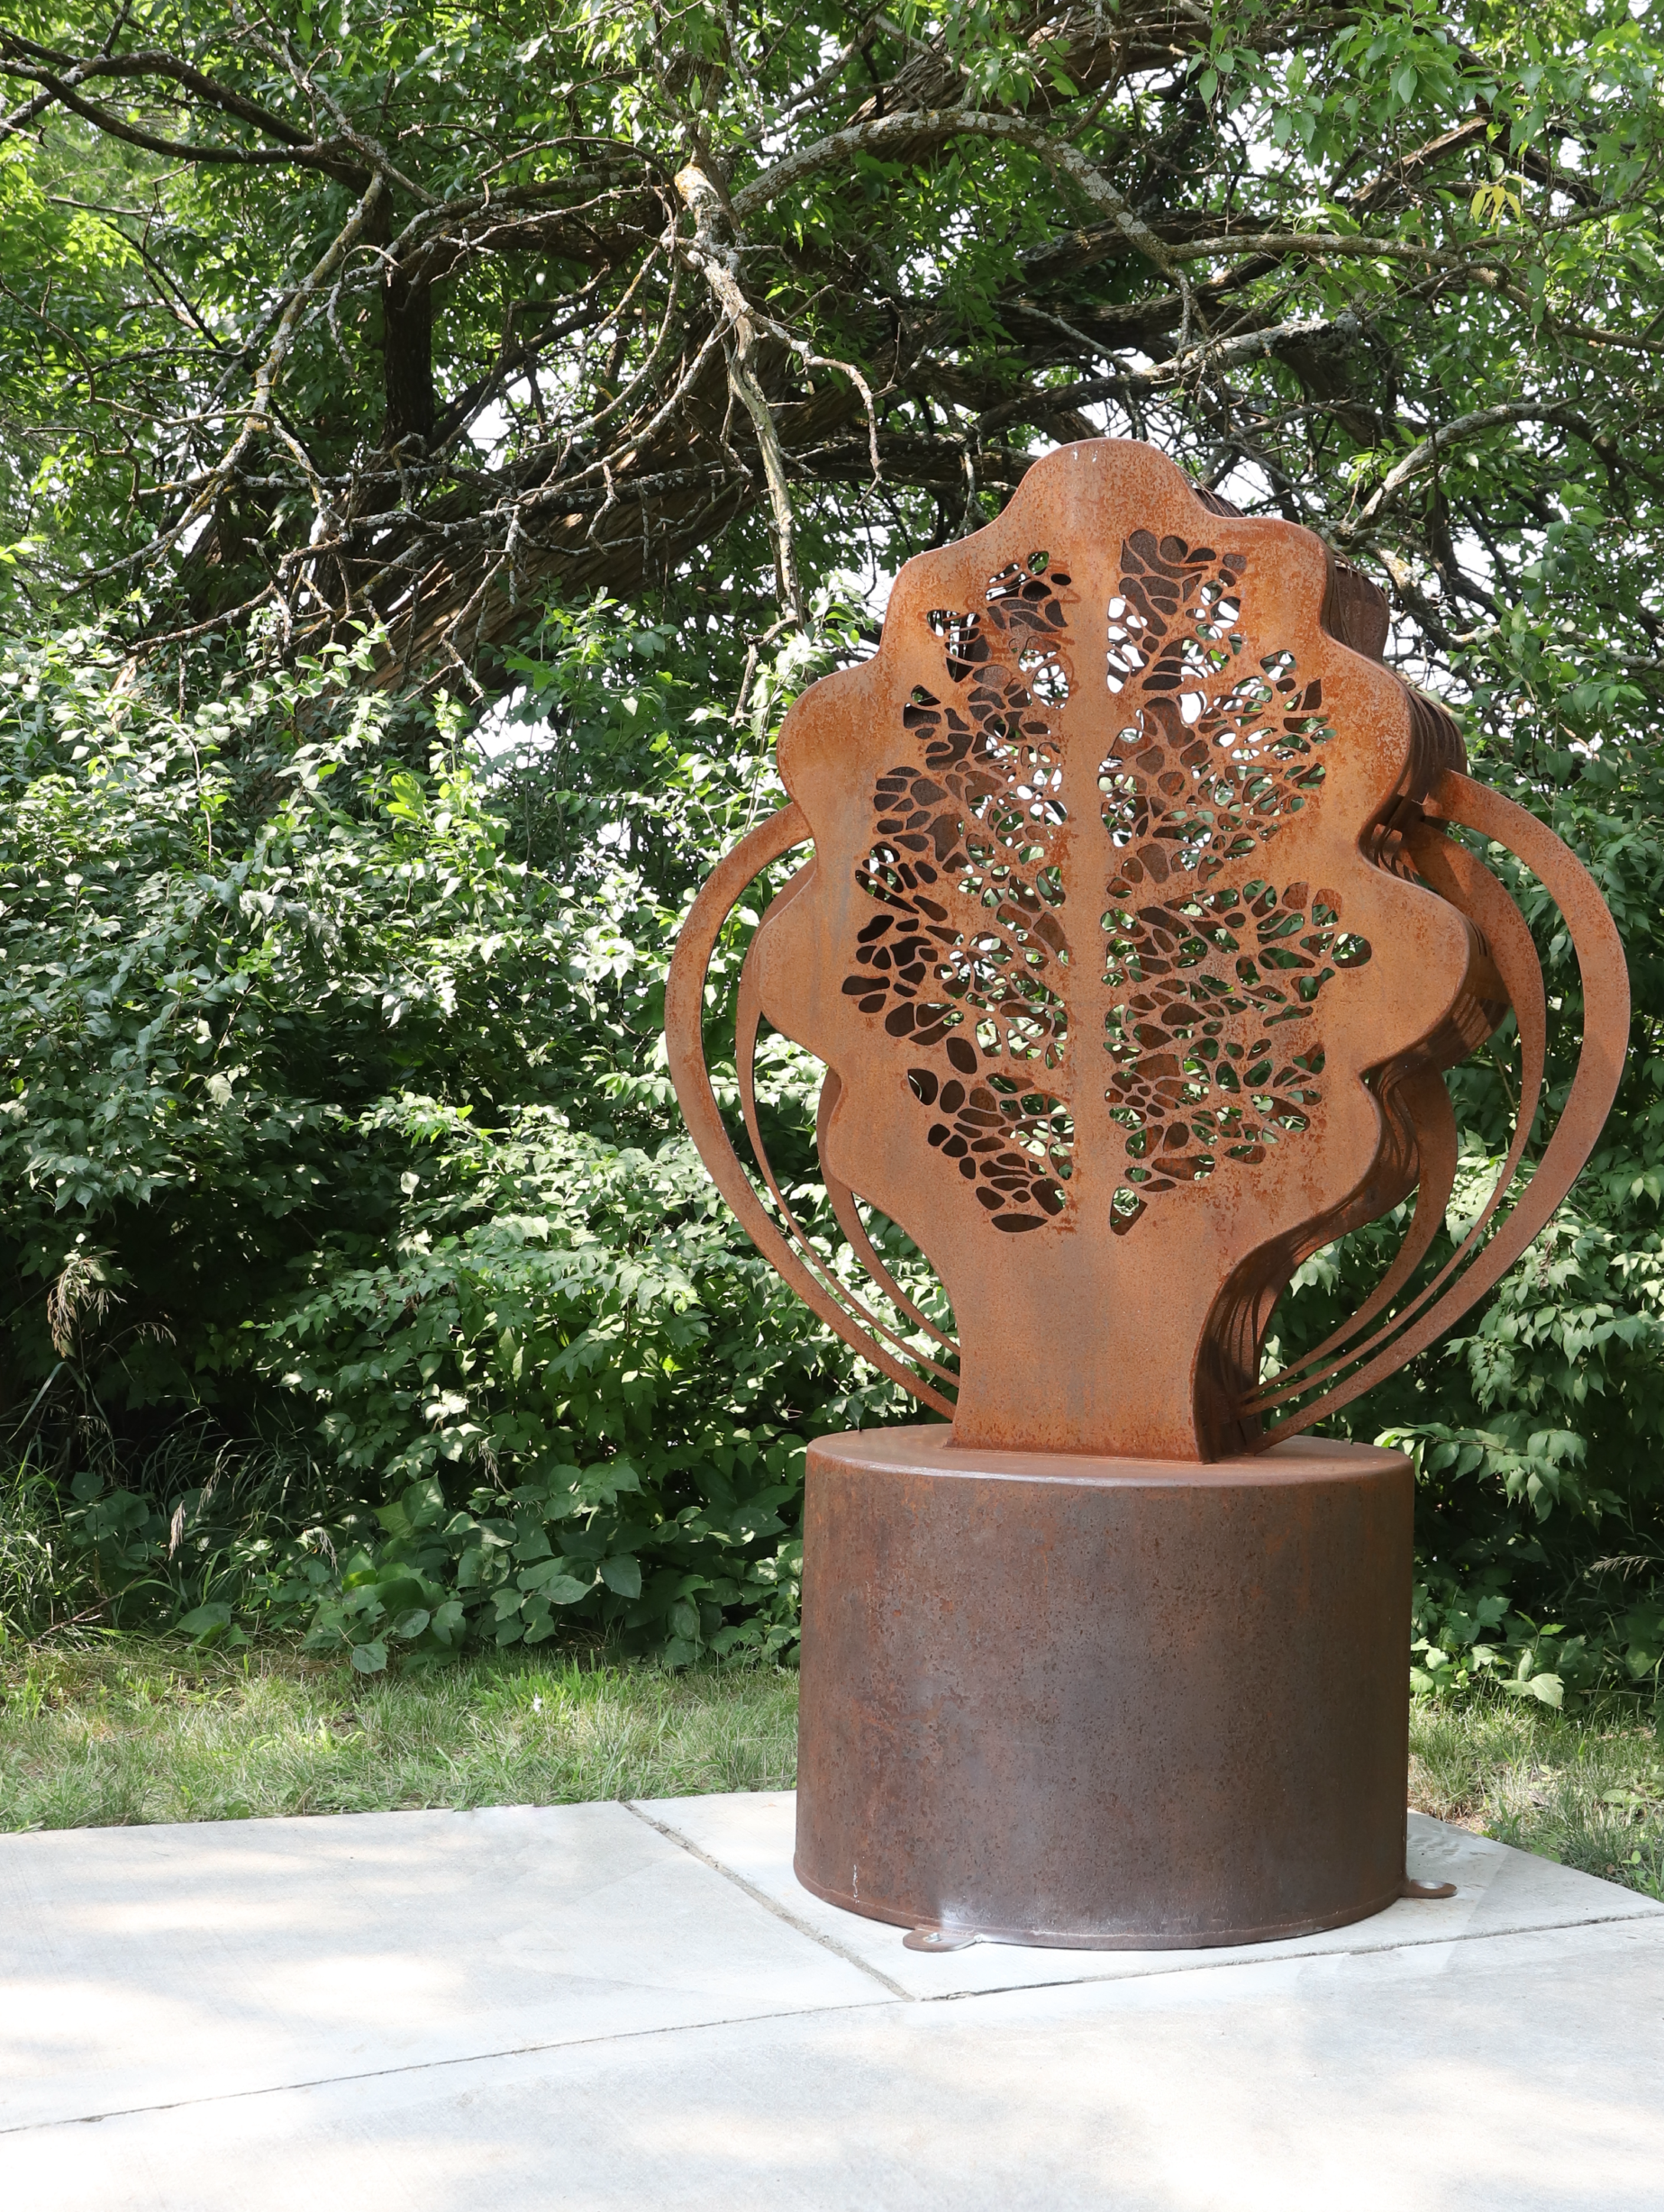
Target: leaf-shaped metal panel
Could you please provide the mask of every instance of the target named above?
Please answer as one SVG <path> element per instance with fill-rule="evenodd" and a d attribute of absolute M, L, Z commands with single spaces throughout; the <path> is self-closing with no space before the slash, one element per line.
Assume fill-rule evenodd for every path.
<path fill-rule="evenodd" d="M 874 659 L 812 686 L 787 717 L 779 748 L 794 838 L 812 838 L 815 854 L 759 928 L 748 960 L 744 1004 L 818 1056 L 836 1076 L 820 1132 L 830 1188 L 881 1208 L 929 1254 L 954 1305 L 962 1354 L 955 1439 L 981 1446 L 1209 1458 L 1258 1441 L 1257 1352 L 1275 1298 L 1307 1251 L 1397 1203 L 1452 1147 L 1438 1075 L 1490 1034 L 1512 999 L 1459 889 L 1470 876 L 1415 860 L 1432 790 L 1465 782 L 1453 725 L 1378 664 L 1385 607 L 1305 530 L 1222 511 L 1148 446 L 1104 440 L 1062 449 L 1035 466 L 999 521 L 903 569 Z M 674 1065 L 686 1103 L 698 1088 L 686 1038 L 693 968 L 702 986 L 713 909 L 696 911 L 670 1011 Z M 848 1329 L 847 1302 L 821 1269 L 815 1302 Z M 689 1119 L 714 1159 L 721 1122 L 696 1099 Z"/>

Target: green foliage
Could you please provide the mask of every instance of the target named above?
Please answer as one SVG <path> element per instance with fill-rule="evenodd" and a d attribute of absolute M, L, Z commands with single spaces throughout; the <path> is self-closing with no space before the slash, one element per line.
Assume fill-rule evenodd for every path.
<path fill-rule="evenodd" d="M 57 1634 L 97 1616 L 99 1593 L 90 1576 L 84 1549 L 65 1520 L 65 1501 L 50 1471 L 30 1448 L 0 1470 L 0 1651 L 32 1634 Z"/>
<path fill-rule="evenodd" d="M 206 1647 L 296 1625 L 357 1664 L 597 1637 L 677 1661 L 788 1647 L 801 1450 L 816 1430 L 902 1410 L 775 1286 L 714 1201 L 680 1136 L 659 1041 L 668 945 L 710 860 L 777 801 L 768 740 L 797 688 L 872 643 L 841 580 L 985 520 L 1046 442 L 1101 428 L 1152 438 L 1235 501 L 1305 521 L 1392 590 L 1395 662 L 1450 704 L 1477 772 L 1548 820 L 1593 866 L 1628 946 L 1637 1011 L 1618 1108 L 1574 1198 L 1485 1309 L 1340 1423 L 1412 1447 L 1420 1480 L 1417 1681 L 1428 1698 L 1505 1684 L 1511 1709 L 1658 1685 L 1664 1528 L 1664 854 L 1659 32 L 1625 4 L 1227 10 L 1050 15 L 1003 0 L 847 21 L 839 10 L 693 5 L 675 17 L 596 5 L 362 11 L 320 0 L 277 45 L 258 23 L 142 0 L 114 34 L 151 73 L 96 78 L 97 118 L 52 104 L 0 157 L 0 1264 L 7 1291 L 0 1405 L 8 1433 L 0 1607 L 14 1638 L 79 1621 L 175 1623 Z M 695 151 L 745 210 L 732 230 L 814 619 L 781 622 L 752 418 L 727 393 L 714 311 L 670 177 Z M 1314 1346 L 1375 1281 L 1401 1219 L 1308 1261 L 1274 1322 L 1276 1357 Z M 1464 1169 L 1430 1269 L 1449 1256 L 1508 1142 L 1511 1076 L 1499 1051 L 1454 1079 Z M 762 1068 L 768 1142 L 835 1266 L 849 1259 L 815 1206 L 813 1067 L 774 1039 Z M 1566 1097 L 1583 1011 L 1571 948 L 1539 888 L 1495 854 L 1532 924 L 1550 982 L 1549 1125 Z M 108 60 L 109 16 L 80 0 L 30 0 L 0 28 L 0 62 L 23 99 L 44 47 Z M 732 981 L 758 906 L 718 948 L 706 1038 L 723 1085 Z M 375 176 L 385 229 L 306 290 Z M 265 120 L 197 97 L 155 57 L 183 56 Z M 397 371 L 430 385 L 431 430 L 397 436 Z M 420 630 L 402 594 L 419 574 L 446 629 Z M 394 269 L 423 297 L 396 342 Z"/>
<path fill-rule="evenodd" d="M 1597 1700 L 1571 1718 L 1532 1699 L 1481 1695 L 1462 1700 L 1423 1700 L 1413 1706 L 1411 1717 L 1411 1803 L 1437 1818 L 1461 1822 L 1504 1842 L 1664 1900 L 1664 1735 L 1626 1699 Z"/>
<path fill-rule="evenodd" d="M 678 170 L 695 155 L 722 181 L 746 300 L 773 324 L 759 370 L 792 472 L 807 567 L 824 567 L 857 534 L 910 545 L 987 510 L 1020 476 L 1031 431 L 1075 436 L 1098 418 L 1178 449 L 1210 481 L 1245 473 L 1260 501 L 1314 522 L 1398 580 L 1422 648 L 1465 684 L 1554 647 L 1530 599 L 1581 532 L 1607 571 L 1582 597 L 1581 645 L 1615 652 L 1614 679 L 1656 692 L 1637 552 L 1657 485 L 1658 29 L 1623 0 L 1318 8 L 1238 0 L 1228 9 L 1043 9 L 1023 0 L 959 0 L 851 17 L 841 6 L 692 0 L 673 14 L 586 0 L 509 0 L 472 12 L 426 0 L 371 11 L 338 0 L 272 21 L 164 1 L 14 0 L 0 35 L 0 81 L 37 115 L 0 162 L 0 585 L 38 620 L 85 610 L 89 568 L 123 621 L 190 627 L 256 603 L 307 632 L 332 626 L 344 574 L 306 547 L 350 541 L 355 578 L 386 615 L 423 567 L 454 653 L 496 664 L 502 562 L 526 563 L 525 604 L 604 579 L 644 603 L 675 573 L 700 573 L 735 511 L 756 509 L 757 448 L 727 411 L 709 286 L 665 245 Z M 758 631 L 769 550 L 747 516 L 745 558 L 709 575 L 710 597 Z M 388 570 L 380 531 L 395 517 L 444 562 Z M 1126 231 L 1084 177 L 1101 179 L 1144 230 Z M 873 391 L 876 484 L 856 370 Z M 558 480 L 571 532 L 541 503 Z"/>
<path fill-rule="evenodd" d="M 357 1490 L 380 1489 L 380 1543 L 344 1556 L 310 1633 L 313 1649 L 349 1640 L 363 1665 L 380 1664 L 387 1638 L 423 1650 L 545 1642 L 567 1626 L 604 1633 L 619 1648 L 659 1650 L 668 1663 L 788 1647 L 795 1639 L 796 1544 L 787 1520 L 801 1484 L 802 1442 L 789 1423 L 825 1426 L 843 1403 L 859 1418 L 861 1393 L 839 1391 L 818 1332 L 724 1221 L 689 1147 L 668 1142 L 657 1158 L 567 1130 L 530 1111 L 491 1143 L 464 1138 L 468 1189 L 413 1204 L 393 1262 L 366 1268 L 314 1265 L 311 1295 L 265 1320 L 259 1358 L 274 1382 L 316 1402 L 324 1446 Z M 311 1560 L 302 1573 L 323 1586 L 326 1570 Z"/>
<path fill-rule="evenodd" d="M 677 909 L 712 849 L 773 796 L 757 731 L 715 718 L 676 626 L 627 631 L 601 608 L 555 615 L 519 666 L 523 739 L 489 763 L 450 721 L 403 714 L 344 657 L 283 677 L 234 677 L 185 712 L 86 635 L 14 649 L 2 670 L 9 803 L 0 819 L 1 997 L 14 1053 L 0 1129 L 14 1315 L 6 1392 L 25 1449 L 9 1557 L 86 1585 L 81 1604 L 13 1600 L 16 1616 L 172 1622 L 204 1645 L 292 1628 L 369 1673 L 402 1657 L 592 1636 L 669 1662 L 789 1650 L 796 1629 L 797 1499 L 804 1440 L 824 1428 L 895 1416 L 896 1397 L 823 1334 L 749 1249 L 676 1128 L 658 1030 Z M 1638 1060 L 1593 1172 L 1472 1329 L 1360 1408 L 1353 1433 L 1393 1435 L 1417 1454 L 1424 1513 L 1415 1682 L 1433 1696 L 1489 1680 L 1538 1700 L 1658 1682 L 1660 1622 L 1643 1595 L 1654 1528 L 1660 1420 L 1656 1061 Z M 1626 813 L 1583 802 L 1563 827 L 1593 857 L 1646 971 L 1659 864 L 1650 766 L 1635 756 Z M 1309 1263 L 1278 1319 L 1278 1349 L 1314 1340 L 1362 1290 L 1387 1232 L 1367 1233 Z M 776 1039 L 761 1067 L 770 1141 L 811 1209 L 814 1066 Z M 1503 1074 L 1482 1065 L 1458 1086 L 1467 1145 L 1450 1228 L 1477 1211 L 1507 1123 Z M 1556 1002 L 1550 1080 L 1564 1088 L 1578 1024 L 1569 947 L 1527 884 Z M 724 997 L 754 914 L 719 956 L 710 1018 L 720 1065 Z M 796 647 L 760 694 L 777 708 L 812 666 Z"/>
<path fill-rule="evenodd" d="M 66 1645 L 0 1655 L 0 1828 L 17 1830 L 486 1805 L 535 1805 L 791 1788 L 795 1773 L 796 1671 L 769 1665 L 682 1670 L 592 1664 L 594 1654 L 490 1651 L 437 1667 L 407 1666 L 368 1678 L 341 1659 L 309 1658 L 274 1645 L 251 1650 L 194 1649 L 141 1636 L 106 1636 L 89 1647 Z"/>
<path fill-rule="evenodd" d="M 788 1649 L 796 1636 L 796 1497 L 805 1437 L 894 1406 L 785 1292 L 728 1219 L 673 1120 L 659 1031 L 673 905 L 709 845 L 766 796 L 767 769 L 748 739 L 719 761 L 698 746 L 694 689 L 663 631 L 627 631 L 601 606 L 550 621 L 543 657 L 523 657 L 524 707 L 549 733 L 494 773 L 449 720 L 410 721 L 343 657 L 286 677 L 231 682 L 184 713 L 84 634 L 13 650 L 0 670 L 7 802 L 0 818 L 0 1016 L 13 1046 L 0 1128 L 14 1325 L 5 1385 L 39 1485 L 52 1455 L 68 1540 L 118 1620 L 168 1620 L 204 1643 L 291 1624 L 373 1673 L 389 1655 L 546 1642 L 563 1629 L 683 1663 Z M 807 1163 L 813 1079 L 777 1046 L 763 1087 L 785 1158 Z"/>

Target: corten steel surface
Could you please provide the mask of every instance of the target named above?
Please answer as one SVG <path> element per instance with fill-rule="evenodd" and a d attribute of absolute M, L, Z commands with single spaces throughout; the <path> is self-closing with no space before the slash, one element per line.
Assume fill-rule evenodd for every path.
<path fill-rule="evenodd" d="M 881 1920 L 1007 1941 L 1078 1946 L 1189 1947 L 1292 1936 L 1365 1917 L 1400 1895 L 1404 1868 L 1413 1473 L 1404 1455 L 1300 1439 L 1258 1456 L 1177 1471 L 1169 1462 L 957 1451 L 940 1425 L 822 1439 L 809 1447 L 796 1871 L 805 1886 L 832 1903 Z"/>
<path fill-rule="evenodd" d="M 840 1333 L 977 1446 L 1213 1459 L 1299 1431 L 1410 1358 L 1496 1281 L 1545 1223 L 1592 1147 L 1620 1076 L 1630 1015 L 1623 952 L 1597 891 L 1569 849 L 1526 811 L 1466 777 L 1454 724 L 1378 663 L 1387 621 L 1381 596 L 1296 525 L 1235 516 L 1145 445 L 1100 440 L 1044 458 L 996 523 L 902 569 L 874 659 L 812 685 L 785 721 L 778 758 L 793 802 L 728 855 L 695 903 L 674 960 L 666 1014 L 671 1067 L 687 1122 L 715 1179 L 765 1255 Z M 826 1063 L 819 1134 L 828 1193 L 880 1297 L 858 1301 L 803 1237 L 760 1151 L 750 1074 L 762 1019 Z M 1521 1121 L 1493 1201 L 1432 1283 L 1410 1287 L 1445 1211 L 1458 1147 L 1442 1074 L 1487 1038 L 1512 1006 L 1522 1042 Z M 1501 1218 L 1541 1101 L 1545 1020 L 1541 974 L 1519 909 L 1453 824 L 1513 848 L 1561 907 L 1579 957 L 1584 1051 L 1569 1099 L 1514 1212 Z M 1414 1192 L 1418 1195 L 1399 1264 L 1345 1329 L 1261 1390 L 1259 1354 L 1274 1302 L 1303 1257 Z M 735 1052 L 745 1117 L 769 1198 L 741 1169 L 718 1111 L 703 1056 L 704 980 L 715 938 L 757 874 L 809 840 L 815 849 L 771 904 L 744 961 Z M 934 1263 L 957 1319 L 957 1341 L 937 1335 L 871 1249 L 857 1199 L 895 1219 Z"/>
<path fill-rule="evenodd" d="M 767 1258 L 865 1356 L 953 1426 L 815 1445 L 806 1508 L 799 1871 L 822 1894 L 875 1916 L 1078 1945 L 1223 1942 L 1337 1924 L 1389 1902 L 1402 1878 L 1410 1487 L 1403 1459 L 1287 1441 L 1402 1365 L 1495 1283 L 1545 1225 L 1592 1148 L 1621 1076 L 1630 1010 L 1623 947 L 1596 886 L 1566 846 L 1522 806 L 1468 778 L 1454 723 L 1383 666 L 1385 599 L 1299 527 L 1240 516 L 1145 445 L 1100 440 L 1044 458 L 996 522 L 902 569 L 875 657 L 812 685 L 787 716 L 777 749 L 790 802 L 720 863 L 688 914 L 666 994 L 669 1063 L 687 1124 L 715 1181 Z M 752 1068 L 764 1020 L 824 1062 L 817 1137 L 830 1204 L 873 1290 L 858 1296 L 794 1218 L 760 1143 Z M 1426 1264 L 1453 1189 L 1459 1140 L 1443 1076 L 1512 1013 L 1518 1027 L 1521 1113 L 1494 1192 L 1449 1260 Z M 1361 1310 L 1325 1341 L 1261 1382 L 1261 1353 L 1274 1304 L 1304 1258 L 1415 1193 L 1400 1253 Z M 1560 908 L 1580 965 L 1582 1056 L 1550 1137 L 1523 1177 L 1544 1084 L 1545 991 L 1530 930 L 1482 852 L 1509 848 Z M 812 843 L 757 927 L 741 969 L 733 1057 L 760 1191 L 730 1144 L 705 1060 L 706 971 L 729 918 L 758 875 Z M 937 1270 L 957 1335 L 914 1303 L 873 1246 L 862 1206 L 899 1224 Z"/>

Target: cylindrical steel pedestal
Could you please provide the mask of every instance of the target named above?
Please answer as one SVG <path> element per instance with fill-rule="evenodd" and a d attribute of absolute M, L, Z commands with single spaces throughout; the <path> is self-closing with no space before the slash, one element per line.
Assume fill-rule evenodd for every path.
<path fill-rule="evenodd" d="M 1399 1894 L 1405 1866 L 1413 1473 L 1402 1453 L 1304 1440 L 1214 1465 L 954 1449 L 947 1427 L 913 1427 L 824 1438 L 810 1446 L 807 1468 L 796 1873 L 815 1895 L 868 1917 L 1018 1943 L 1082 1947 L 1184 1947 L 1268 1940 L 1339 1926 L 1381 1910 Z"/>

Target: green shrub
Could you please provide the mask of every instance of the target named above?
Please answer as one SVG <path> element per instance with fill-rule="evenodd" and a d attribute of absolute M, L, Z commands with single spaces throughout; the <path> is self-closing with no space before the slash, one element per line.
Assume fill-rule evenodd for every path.
<path fill-rule="evenodd" d="M 258 680 L 229 671 L 183 709 L 86 632 L 0 652 L 1 1252 L 12 1321 L 0 1380 L 15 1496 L 1 1570 L 12 1635 L 71 1620 L 176 1626 L 206 1642 L 295 1629 L 374 1670 L 393 1655 L 596 1637 L 670 1660 L 787 1650 L 795 1633 L 800 1456 L 814 1433 L 909 1410 L 784 1291 L 720 1206 L 678 1128 L 660 1038 L 665 969 L 680 913 L 713 857 L 774 802 L 768 722 L 817 663 L 798 646 L 762 675 L 754 722 L 734 723 L 707 703 L 721 673 L 698 627 L 631 629 L 605 604 L 550 618 L 539 651 L 518 661 L 530 742 L 488 764 L 452 710 L 401 706 L 349 656 Z M 1663 1059 L 1650 1049 L 1664 868 L 1652 767 L 1638 752 L 1623 776 L 1559 804 L 1556 821 L 1595 865 L 1631 946 L 1641 1041 L 1599 1153 L 1571 1201 L 1475 1321 L 1341 1419 L 1343 1432 L 1404 1440 L 1419 1464 L 1417 1682 L 1432 1696 L 1494 1679 L 1536 1700 L 1657 1682 L 1663 1259 L 1657 1218 Z M 760 1111 L 783 1180 L 835 1266 L 850 1261 L 822 1209 L 813 1148 L 815 1066 L 777 1038 L 760 1060 Z M 1396 1229 L 1387 1223 L 1311 1260 L 1276 1318 L 1278 1351 L 1316 1342 L 1360 1296 Z M 1483 1058 L 1455 1079 L 1464 1170 L 1432 1265 L 1448 1255 L 1506 1139 L 1506 1078 Z M 1550 1086 L 1563 1098 L 1581 1007 L 1569 946 L 1534 886 L 1519 886 L 1550 976 Z M 750 902 L 717 952 L 707 1008 L 712 1063 L 732 1093 L 732 985 L 760 903 Z M 904 1275 L 917 1256 L 877 1223 Z M 822 657 L 848 648 L 829 621 Z"/>
<path fill-rule="evenodd" d="M 796 1510 L 805 1439 L 823 1428 L 893 1415 L 897 1397 L 817 1327 L 755 1256 L 678 1132 L 659 1038 L 664 970 L 682 893 L 765 786 L 752 749 L 717 763 L 672 735 L 693 712 L 653 631 L 617 630 L 605 607 L 551 626 L 556 657 L 522 662 L 532 710 L 572 739 L 558 781 L 547 758 L 489 774 L 446 716 L 413 718 L 341 657 L 287 679 L 237 684 L 182 716 L 86 634 L 13 650 L 0 665 L 0 1020 L 10 1047 L 0 1121 L 0 1246 L 16 1320 L 0 1405 L 27 1440 L 34 1489 L 57 1501 L 56 1552 L 76 1558 L 102 1618 L 166 1624 L 213 1641 L 296 1624 L 371 1670 L 389 1653 L 544 1642 L 562 1628 L 668 1658 L 786 1648 L 796 1635 Z M 760 1070 L 772 1142 L 800 1183 L 812 1161 L 813 1068 L 775 1039 Z M 19 1584 L 18 1618 L 57 1618 Z"/>

